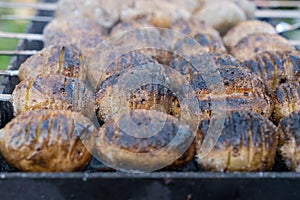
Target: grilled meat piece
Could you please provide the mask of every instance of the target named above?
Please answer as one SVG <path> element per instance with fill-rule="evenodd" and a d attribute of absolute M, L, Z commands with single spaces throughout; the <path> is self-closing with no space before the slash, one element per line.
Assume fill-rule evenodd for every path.
<path fill-rule="evenodd" d="M 75 78 L 79 78 L 80 70 L 82 70 L 84 59 L 80 51 L 77 47 L 73 45 L 67 46 L 49 46 L 42 49 L 39 53 L 34 55 L 29 58 L 20 66 L 19 71 L 19 77 L 20 81 L 36 77 L 41 74 L 45 75 L 46 74 L 59 74 L 70 77 Z"/>
<path fill-rule="evenodd" d="M 274 93 L 274 110 L 272 115 L 274 120 L 278 122 L 284 117 L 288 115 L 294 111 L 300 110 L 300 87 L 299 82 L 290 82 L 281 85 L 277 87 Z"/>
<path fill-rule="evenodd" d="M 126 111 L 136 109 L 157 110 L 180 118 L 180 107 L 176 92 L 171 89 L 175 84 L 183 84 L 184 79 L 178 80 L 175 73 L 169 68 L 156 63 L 151 63 L 147 65 L 132 66 L 129 68 L 113 75 L 102 82 L 96 91 L 96 105 L 98 106 L 97 115 L 100 122 L 105 122 Z"/>
<path fill-rule="evenodd" d="M 87 89 L 83 83 L 74 78 L 67 77 L 60 75 L 49 74 L 51 75 L 41 75 L 35 78 L 25 80 L 18 84 L 12 94 L 12 102 L 14 109 L 14 114 L 18 115 L 26 111 L 33 110 L 47 109 L 56 110 L 69 110 L 78 112 L 82 112 L 86 117 L 92 118 L 95 114 L 94 115 L 95 108 L 94 99 L 94 95 Z"/>
<path fill-rule="evenodd" d="M 248 69 L 259 76 L 266 84 L 269 90 L 273 91 L 282 83 L 295 80 L 297 81 L 300 80 L 300 52 L 296 51 L 266 51 L 256 55 L 256 56 L 251 59 L 243 62 L 241 66 Z"/>
<path fill-rule="evenodd" d="M 97 59 L 91 59 L 93 60 L 87 62 L 87 76 L 89 81 L 94 88 L 96 88 L 106 79 L 111 76 L 129 68 L 141 65 L 145 65 L 147 64 L 156 62 L 155 60 L 148 56 L 144 54 L 148 50 L 136 50 L 134 51 L 126 52 L 125 54 L 119 55 L 113 53 L 107 57 L 107 66 L 100 65 Z M 96 53 L 92 58 L 97 57 L 98 57 Z M 149 55 L 152 52 L 148 51 Z M 100 54 L 104 52 L 99 52 Z"/>
<path fill-rule="evenodd" d="M 213 107 L 212 103 L 219 105 L 218 103 L 225 101 L 226 110 L 229 111 L 233 110 L 234 111 L 240 110 L 257 112 L 263 116 L 268 117 L 270 116 L 273 108 L 271 104 L 272 103 L 265 86 L 263 82 L 254 74 L 250 72 L 244 70 L 238 67 L 232 66 L 224 66 L 220 67 L 217 67 L 215 73 L 223 81 L 224 91 L 220 92 L 216 94 L 212 94 L 212 86 L 208 86 L 204 79 L 206 79 L 214 77 L 214 74 L 211 74 L 210 77 L 203 77 L 201 73 L 192 75 L 191 82 L 191 86 L 196 93 L 196 95 L 199 101 L 199 105 L 201 112 L 201 118 L 209 118 L 211 114 Z"/>
<path fill-rule="evenodd" d="M 255 33 L 247 36 L 241 39 L 232 50 L 231 52 L 233 56 L 237 59 L 241 61 L 249 60 L 253 58 L 256 55 L 265 51 L 289 51 L 294 50 L 294 47 L 290 44 L 288 40 L 283 37 L 279 35 L 273 34 L 259 33 Z"/>
<path fill-rule="evenodd" d="M 86 166 L 91 158 L 91 154 L 85 148 L 92 148 L 93 142 L 93 136 L 95 129 L 91 121 L 80 114 L 67 111 L 51 111 L 41 110 L 39 111 L 29 111 L 17 116 L 2 129 L 0 131 L 0 147 L 1 153 L 10 165 L 22 171 L 41 172 L 65 172 L 81 170 Z M 81 138 L 89 138 L 85 142 L 86 147 L 82 143 Z"/>
<path fill-rule="evenodd" d="M 288 168 L 293 171 L 300 172 L 300 153 L 299 149 L 300 143 L 299 139 L 300 129 L 300 111 L 296 111 L 285 117 L 280 121 L 279 126 L 280 134 L 280 138 L 279 142 L 281 145 L 279 149 L 279 152 Z"/>
<path fill-rule="evenodd" d="M 244 21 L 238 24 L 228 31 L 224 37 L 223 38 L 225 45 L 228 49 L 232 49 L 241 39 L 249 35 L 249 34 L 258 33 L 276 34 L 276 31 L 274 27 L 270 24 L 266 22 L 257 20 L 250 20 L 248 21 Z"/>
<path fill-rule="evenodd" d="M 172 164 L 173 161 L 179 158 L 183 151 L 184 152 L 186 144 L 191 144 L 194 139 L 193 134 L 189 128 L 183 124 L 176 118 L 157 111 L 137 110 L 133 110 L 126 114 L 122 114 L 117 118 L 108 121 L 101 127 L 99 132 L 95 136 L 95 150 L 101 157 L 103 162 L 112 165 L 118 166 L 119 169 L 123 163 L 124 170 L 138 171 L 136 170 L 150 171 L 159 169 L 169 164 L 177 166 L 191 161 L 194 155 L 194 145 L 189 148 L 183 160 L 182 156 L 180 162 L 176 161 Z M 178 134 L 180 134 L 180 141 L 175 141 Z M 147 137 L 141 137 L 142 133 L 146 133 Z M 166 146 L 173 142 L 172 146 Z"/>
<path fill-rule="evenodd" d="M 89 20 L 97 22 L 100 25 L 106 28 L 111 28 L 119 19 L 119 15 L 120 9 L 119 11 L 120 4 L 118 1 L 114 1 L 96 0 L 98 1 L 90 0 L 59 0 L 58 3 L 57 9 L 55 15 L 57 17 L 61 17 L 70 16 L 74 18 L 72 19 L 88 18 Z"/>
<path fill-rule="evenodd" d="M 201 122 L 199 128 L 196 147 L 197 161 L 202 168 L 207 171 L 217 171 L 221 172 L 228 171 L 260 171 L 271 170 L 274 162 L 278 140 L 278 134 L 276 126 L 271 122 L 257 113 L 240 111 L 234 111 L 232 112 L 227 112 L 227 116 L 225 118 L 224 126 L 218 139 L 217 142 L 209 153 L 205 156 L 205 150 L 201 149 L 203 144 L 203 140 L 207 135 L 210 125 L 210 119 L 206 119 Z"/>
<path fill-rule="evenodd" d="M 209 25 L 210 25 L 220 32 L 221 35 L 223 35 L 231 28 L 237 24 L 242 21 L 245 21 L 247 18 L 243 10 L 234 3 L 230 1 L 223 1 L 213 2 L 209 1 L 204 4 L 202 8 L 193 15 L 193 19 L 198 20 L 202 20 Z"/>
<path fill-rule="evenodd" d="M 60 45 L 60 46 L 73 44 L 79 48 L 82 52 L 85 57 L 98 45 L 105 39 L 106 35 L 106 30 L 97 23 L 86 18 L 73 18 L 69 16 L 61 16 L 63 17 L 56 18 L 49 23 L 44 29 L 43 33 L 44 39 L 44 46 L 56 45 Z"/>

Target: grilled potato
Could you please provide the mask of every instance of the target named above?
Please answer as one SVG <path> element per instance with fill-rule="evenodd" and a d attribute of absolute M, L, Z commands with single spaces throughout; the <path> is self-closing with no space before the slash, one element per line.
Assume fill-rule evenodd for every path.
<path fill-rule="evenodd" d="M 241 66 L 251 71 L 257 75 L 265 82 L 267 86 L 270 91 L 275 91 L 276 87 L 283 83 L 290 81 L 296 81 L 300 80 L 300 52 L 296 51 L 266 51 L 256 55 L 256 56 L 251 59 L 241 63 Z"/>
<path fill-rule="evenodd" d="M 237 110 L 252 111 L 258 113 L 265 117 L 269 117 L 271 115 L 273 108 L 272 103 L 265 85 L 256 75 L 250 72 L 244 70 L 238 67 L 232 66 L 222 66 L 216 68 L 215 75 L 211 74 L 211 77 L 204 77 L 200 74 L 192 75 L 191 82 L 191 87 L 196 93 L 199 102 L 199 106 L 201 111 L 201 118 L 206 118 L 210 117 L 213 107 L 213 103 L 216 105 L 225 101 L 224 105 L 222 104 L 227 111 L 239 111 Z M 205 81 L 205 79 L 211 78 L 216 76 L 220 76 L 220 81 L 224 81 L 222 83 L 223 88 L 219 88 L 218 93 L 213 94 L 212 87 L 216 87 L 215 85 L 209 86 Z M 224 91 L 219 91 L 220 89 L 224 89 Z M 219 81 L 217 78 L 216 81 Z"/>
<path fill-rule="evenodd" d="M 272 116 L 275 121 L 275 122 L 279 122 L 282 118 L 288 115 L 294 111 L 300 110 L 300 87 L 299 82 L 290 82 L 281 85 L 277 87 L 274 93 L 274 105 L 275 103 L 274 110 Z"/>
<path fill-rule="evenodd" d="M 230 1 L 220 1 L 216 2 L 212 1 L 213 2 L 209 1 L 204 4 L 202 8 L 193 15 L 193 19 L 198 20 L 202 20 L 209 25 L 210 25 L 220 32 L 221 35 L 223 35 L 231 28 L 237 24 L 242 21 L 244 21 L 247 19 L 246 15 L 241 8 L 234 3 Z"/>
<path fill-rule="evenodd" d="M 84 59 L 80 51 L 77 47 L 73 45 L 67 46 L 49 46 L 43 49 L 37 54 L 34 55 L 29 58 L 20 66 L 19 71 L 19 78 L 21 81 L 27 79 L 34 78 L 41 74 L 45 75 L 46 74 L 59 74 L 70 77 L 75 78 L 79 78 L 80 74 L 80 70 L 82 70 Z"/>
<path fill-rule="evenodd" d="M 202 149 L 204 139 L 207 135 L 210 124 L 210 119 L 203 120 L 200 125 L 197 140 L 196 148 L 197 160 L 200 166 L 207 171 L 216 171 L 220 172 L 229 171 L 260 171 L 271 170 L 273 165 L 276 152 L 276 148 L 278 143 L 278 132 L 276 126 L 266 119 L 257 113 L 240 111 L 235 111 L 231 112 L 227 112 L 223 128 L 220 136 L 217 140 L 216 143 L 208 153 L 206 149 Z"/>
<path fill-rule="evenodd" d="M 274 27 L 270 24 L 266 22 L 257 20 L 248 20 L 250 21 L 245 21 L 241 22 L 228 31 L 226 34 L 223 38 L 223 40 L 225 45 L 228 49 L 232 49 L 241 39 L 249 35 L 249 34 L 258 33 L 276 34 L 277 33 Z"/>
<path fill-rule="evenodd" d="M 59 45 L 68 45 L 73 44 L 79 48 L 82 52 L 84 56 L 88 56 L 89 53 L 106 38 L 107 31 L 97 23 L 86 18 L 76 18 L 69 16 L 62 16 L 53 20 L 43 29 L 44 42 L 44 46 Z"/>
<path fill-rule="evenodd" d="M 255 33 L 247 36 L 240 40 L 231 51 L 232 55 L 237 59 L 241 61 L 249 60 L 253 58 L 256 55 L 265 51 L 288 51 L 295 50 L 293 46 L 290 44 L 288 40 L 283 37 L 279 35 L 273 34 L 259 33 Z"/>
<path fill-rule="evenodd" d="M 107 78 L 98 88 L 96 92 L 96 105 L 98 106 L 97 115 L 98 119 L 102 122 L 105 122 L 115 117 L 115 116 L 128 110 L 138 109 L 155 110 L 178 117 L 180 116 L 180 110 L 179 101 L 174 91 L 167 87 L 171 86 L 171 82 L 181 82 L 184 80 L 176 80 L 176 74 L 167 67 L 156 63 L 152 63 L 148 65 L 132 66 L 126 70 L 124 70 Z M 151 76 L 152 80 L 148 80 Z M 169 79 L 174 78 L 173 81 Z M 161 83 L 157 81 L 162 81 Z"/>
<path fill-rule="evenodd" d="M 51 111 L 41 110 L 39 111 L 30 111 L 19 115 L 7 124 L 4 128 L 0 130 L 0 147 L 1 153 L 10 165 L 22 171 L 39 172 L 69 172 L 83 169 L 88 163 L 91 158 L 91 154 L 86 149 L 92 148 L 95 129 L 91 121 L 78 113 L 73 113 L 69 111 Z M 82 143 L 81 138 L 86 138 L 85 142 L 86 148 Z"/>
<path fill-rule="evenodd" d="M 166 166 L 168 164 L 175 167 L 190 162 L 194 155 L 194 146 L 192 145 L 184 155 L 185 156 L 180 158 L 182 148 L 187 144 L 191 144 L 194 139 L 193 134 L 188 127 L 180 123 L 180 121 L 174 117 L 157 111 L 151 111 L 150 114 L 147 110 L 139 109 L 135 109 L 126 114 L 122 114 L 117 118 L 109 120 L 101 127 L 99 132 L 95 135 L 95 152 L 102 158 L 104 163 L 117 166 L 121 170 L 140 171 L 138 170 L 147 171 L 156 170 Z M 141 137 L 142 132 L 147 132 L 148 136 L 146 137 Z M 176 135 L 180 134 L 181 139 L 176 141 Z M 122 126 L 127 124 L 129 124 L 128 128 Z M 172 146 L 168 146 L 172 142 L 173 142 Z M 177 159 L 178 161 L 172 162 Z"/>
<path fill-rule="evenodd" d="M 17 115 L 30 110 L 38 110 L 42 109 L 59 110 L 69 110 L 78 112 L 82 112 L 86 116 L 93 119 L 95 108 L 94 99 L 94 95 L 86 88 L 84 84 L 76 79 L 59 75 L 49 74 L 51 75 L 47 75 L 39 76 L 35 78 L 23 81 L 17 85 L 15 89 L 12 94 L 12 102 L 14 109 L 14 114 Z"/>
<path fill-rule="evenodd" d="M 112 27 L 115 23 L 116 24 L 120 17 L 120 5 L 118 1 L 114 1 L 96 0 L 98 1 L 90 0 L 59 0 L 58 3 L 57 9 L 55 13 L 56 18 L 57 17 L 63 17 L 70 16 L 74 19 L 77 20 L 80 18 L 86 18 L 92 21 L 94 21 L 100 25 L 108 29 Z"/>
<path fill-rule="evenodd" d="M 153 58 L 149 57 L 151 56 L 152 51 L 144 50 L 134 50 L 136 51 L 125 52 L 125 53 L 121 55 L 117 55 L 116 53 L 113 53 L 106 58 L 108 58 L 107 62 L 107 66 L 101 65 L 99 64 L 98 60 L 91 60 L 91 62 L 88 61 L 86 66 L 87 70 L 87 76 L 89 81 L 94 88 L 97 89 L 100 84 L 107 78 L 116 74 L 123 70 L 129 69 L 129 68 L 141 65 L 145 65 L 149 63 L 153 63 L 157 62 Z M 143 53 L 148 53 L 150 56 L 148 56 Z M 95 52 L 100 54 L 103 52 Z M 97 57 L 97 53 L 93 57 Z"/>
<path fill-rule="evenodd" d="M 300 163 L 299 138 L 300 128 L 299 123 L 300 125 L 300 115 L 299 111 L 296 111 L 281 119 L 281 120 L 279 124 L 280 134 L 280 145 L 279 152 L 288 168 L 293 171 L 300 172 Z"/>

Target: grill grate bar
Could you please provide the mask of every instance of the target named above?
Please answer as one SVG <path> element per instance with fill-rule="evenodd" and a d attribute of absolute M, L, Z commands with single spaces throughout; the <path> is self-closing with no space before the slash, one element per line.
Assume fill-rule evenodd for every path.
<path fill-rule="evenodd" d="M 43 40 L 43 36 L 41 34 L 37 34 L 23 33 L 16 33 L 6 32 L 0 31 L 0 38 L 4 38 L 19 39 L 33 40 L 37 40 L 41 41 Z"/>
<path fill-rule="evenodd" d="M 10 94 L 0 94 L 0 101 L 10 101 L 12 97 L 12 95 Z"/>
<path fill-rule="evenodd" d="M 50 17 L 41 16 L 27 17 L 23 16 L 11 15 L 0 15 L 0 20 L 8 20 L 25 21 L 29 21 L 44 22 L 48 22 L 52 20 L 54 18 Z"/>
<path fill-rule="evenodd" d="M 11 8 L 15 9 L 19 8 L 22 9 L 26 8 L 33 9 L 49 11 L 54 11 L 55 9 L 56 11 L 57 5 L 56 3 L 27 3 L 5 2 L 0 2 L 0 8 Z"/>
<path fill-rule="evenodd" d="M 265 9 L 267 10 L 256 10 L 255 15 L 258 18 L 289 18 L 298 19 L 300 18 L 300 14 L 299 10 L 269 10 Z"/>
<path fill-rule="evenodd" d="M 19 55 L 26 56 L 30 56 L 35 54 L 40 51 L 34 50 L 0 50 L 0 55 L 13 56 Z"/>
<path fill-rule="evenodd" d="M 18 70 L 0 70 L 0 76 L 18 76 L 19 72 Z"/>
<path fill-rule="evenodd" d="M 268 1 L 256 0 L 253 2 L 257 5 L 256 6 L 263 8 L 287 8 L 296 7 L 300 7 L 300 2 L 298 1 Z"/>

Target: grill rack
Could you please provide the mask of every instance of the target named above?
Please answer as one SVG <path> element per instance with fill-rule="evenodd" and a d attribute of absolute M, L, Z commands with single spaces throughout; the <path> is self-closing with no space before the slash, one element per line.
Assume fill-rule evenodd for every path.
<path fill-rule="evenodd" d="M 16 172 L 0 160 L 0 171 L 5 171 L 0 173 L 0 187 L 1 199 L 18 199 L 22 198 L 35 199 L 82 199 L 90 197 L 108 199 L 195 199 L 204 198 L 222 198 L 229 199 L 242 198 L 248 199 L 267 198 L 280 199 L 284 198 L 295 199 L 300 193 L 299 189 L 300 183 L 300 174 L 282 171 L 275 169 L 275 172 L 233 173 L 219 173 L 201 172 L 194 166 L 190 166 L 190 173 L 183 170 L 175 172 L 165 171 L 141 174 L 132 174 L 116 172 L 106 172 L 108 169 L 93 160 L 91 166 L 88 170 L 93 171 L 94 166 L 102 171 L 90 173 L 86 172 L 72 173 L 24 173 Z M 25 33 L 19 35 L 21 40 L 16 50 L 12 51 L 0 51 L 0 54 L 12 55 L 12 59 L 8 70 L 16 70 L 30 55 L 35 53 L 43 47 L 41 39 L 33 40 L 27 38 L 29 32 L 39 37 L 42 32 L 43 27 L 47 24 L 47 20 L 31 20 L 31 22 Z M 18 78 L 13 76 L 6 76 L 0 86 L 0 93 L 11 94 L 15 86 L 18 82 Z M 10 102 L 0 102 L 0 107 L 4 112 L 0 112 L 0 118 L 7 122 L 12 118 L 12 108 Z M 45 17 L 44 19 L 52 19 L 54 9 L 43 9 L 39 7 L 32 6 L 30 7 L 38 10 L 34 18 Z M 264 1 L 258 1 L 263 8 L 272 8 L 276 6 L 270 6 L 273 1 L 269 1 L 269 7 L 261 2 Z M 262 10 L 258 13 L 267 13 L 261 18 L 267 18 L 273 12 Z M 47 5 L 55 0 L 47 0 Z M 288 12 L 290 16 L 295 14 L 295 12 Z M 296 13 L 300 18 L 300 11 Z M 281 170 L 281 165 L 276 167 Z"/>

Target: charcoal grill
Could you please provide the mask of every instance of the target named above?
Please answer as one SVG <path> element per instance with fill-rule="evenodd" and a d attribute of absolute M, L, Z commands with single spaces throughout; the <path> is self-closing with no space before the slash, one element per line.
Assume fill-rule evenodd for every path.
<path fill-rule="evenodd" d="M 194 162 L 182 170 L 172 171 L 162 171 L 150 173 L 138 174 L 123 173 L 110 170 L 93 159 L 88 169 L 84 172 L 72 173 L 22 173 L 8 167 L 4 160 L 0 158 L 0 199 L 87 199 L 91 198 L 104 199 L 205 199 L 209 198 L 213 199 L 217 198 L 228 199 L 284 199 L 297 199 L 300 195 L 300 174 L 292 172 L 288 172 L 278 160 L 272 172 L 236 173 L 216 173 L 204 172 L 197 168 Z M 27 4 L 21 3 L 17 4 L 5 3 L 0 2 L 0 6 L 9 7 L 25 7 L 34 8 L 38 10 L 36 17 L 28 18 L 31 22 L 28 27 L 25 34 L 7 34 L 0 32 L 0 36 L 5 37 L 12 37 L 21 39 L 16 51 L 0 51 L 0 54 L 11 55 L 12 59 L 8 70 L 17 70 L 22 63 L 28 58 L 28 56 L 43 48 L 43 44 L 40 40 L 40 35 L 44 27 L 53 15 L 53 11 L 55 8 L 54 0 L 47 0 L 40 4 Z M 282 8 L 287 7 L 293 7 L 300 3 L 299 1 L 281 1 L 280 3 L 272 1 L 258 1 L 258 5 L 261 9 L 257 13 L 258 17 L 263 19 L 270 18 L 300 18 L 300 11 L 290 10 L 270 10 L 269 8 L 278 7 Z M 2 76 L 0 80 L 3 79 L 0 88 L 0 93 L 11 94 L 15 86 L 18 82 L 18 78 L 11 76 Z M 11 103 L 0 101 L 0 117 L 4 124 L 8 122 L 12 117 L 12 108 Z M 11 19 L 15 20 L 22 19 L 18 16 L 6 16 L 6 19 Z M 300 41 L 290 41 L 295 45 L 300 45 Z"/>

